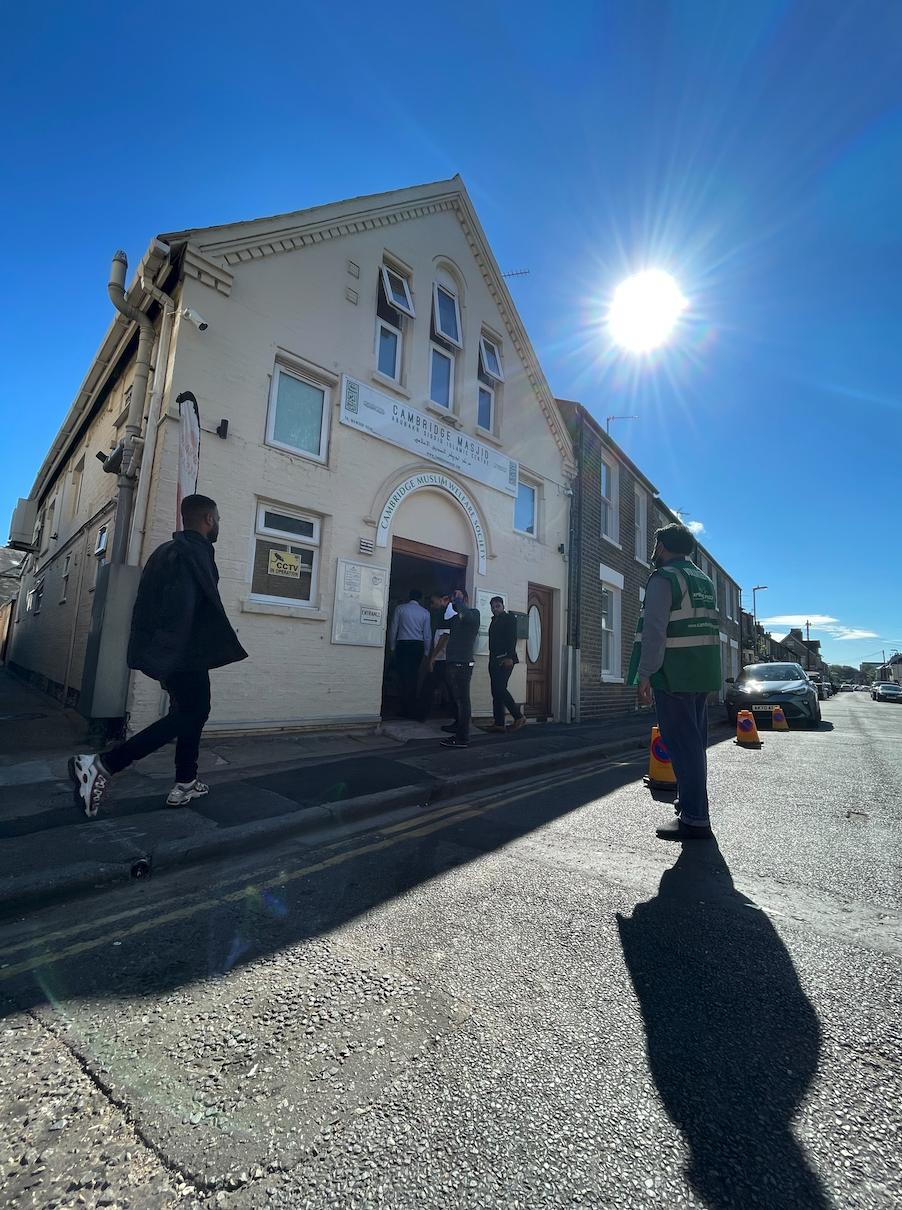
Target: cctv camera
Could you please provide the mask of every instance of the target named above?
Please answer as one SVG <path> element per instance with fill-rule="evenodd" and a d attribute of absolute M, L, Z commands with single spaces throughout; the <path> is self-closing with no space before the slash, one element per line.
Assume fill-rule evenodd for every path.
<path fill-rule="evenodd" d="M 209 326 L 208 322 L 192 307 L 186 307 L 182 312 L 182 316 L 194 324 L 198 330 L 202 332 L 207 330 Z"/>

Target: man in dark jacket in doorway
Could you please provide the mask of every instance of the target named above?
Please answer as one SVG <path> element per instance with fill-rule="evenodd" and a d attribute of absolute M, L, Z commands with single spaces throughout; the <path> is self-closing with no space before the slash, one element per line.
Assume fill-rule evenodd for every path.
<path fill-rule="evenodd" d="M 445 652 L 446 680 L 456 711 L 456 723 L 445 729 L 453 732 L 448 738 L 442 741 L 442 746 L 453 748 L 464 748 L 469 746 L 469 731 L 471 716 L 470 687 L 474 663 L 475 646 L 480 626 L 480 614 L 478 610 L 470 608 L 468 595 L 465 590 L 457 589 L 450 596 L 443 599 L 446 606 L 445 618 L 449 631 Z M 434 651 L 430 663 L 430 672 L 434 664 L 436 654 Z"/>
<path fill-rule="evenodd" d="M 170 698 L 168 714 L 108 753 L 74 756 L 69 761 L 69 771 L 77 787 L 77 797 L 87 816 L 95 817 L 112 776 L 175 739 L 175 785 L 166 800 L 168 806 L 179 807 L 208 793 L 209 787 L 196 779 L 200 737 L 210 711 L 210 685 L 209 670 L 248 658 L 225 614 L 220 598 L 213 546 L 219 535 L 220 517 L 215 501 L 197 493 L 181 500 L 182 529 L 151 555 L 143 571 L 133 612 L 127 664 L 161 683 Z"/>

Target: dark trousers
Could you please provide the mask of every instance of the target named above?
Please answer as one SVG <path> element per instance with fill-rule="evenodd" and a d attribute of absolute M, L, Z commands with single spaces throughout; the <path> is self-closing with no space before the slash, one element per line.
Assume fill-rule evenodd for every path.
<path fill-rule="evenodd" d="M 490 668 L 490 680 L 493 709 L 494 722 L 496 726 L 503 726 L 505 718 L 506 709 L 516 721 L 521 715 L 521 710 L 509 692 L 507 687 L 513 671 L 513 665 L 506 667 L 498 663 L 491 663 Z"/>
<path fill-rule="evenodd" d="M 175 672 L 163 685 L 170 698 L 169 711 L 166 715 L 102 757 L 103 763 L 111 773 L 117 773 L 175 739 L 175 759 L 176 781 L 187 784 L 196 778 L 198 756 L 201 733 L 209 715 L 211 702 L 209 673 L 205 670 Z"/>
<path fill-rule="evenodd" d="M 417 686 L 419 670 L 423 660 L 424 646 L 422 641 L 408 640 L 399 640 L 396 645 L 394 660 L 400 684 L 401 704 L 401 712 L 406 717 L 413 717 L 417 707 Z"/>
<path fill-rule="evenodd" d="M 425 677 L 418 698 L 417 719 L 422 722 L 428 718 L 435 704 L 436 695 L 443 690 L 450 697 L 445 675 L 445 661 L 441 660 L 435 663 L 432 669 Z"/>
<path fill-rule="evenodd" d="M 469 663 L 453 663 L 447 660 L 445 675 L 450 694 L 456 710 L 455 733 L 458 739 L 463 742 L 468 742 L 471 716 L 470 687 L 473 669 Z"/>
<path fill-rule="evenodd" d="M 654 694 L 657 717 L 662 739 L 669 752 L 678 786 L 680 817 L 685 823 L 692 825 L 707 825 L 709 821 L 709 807 L 707 791 L 707 754 L 708 724 L 707 693 L 670 693 L 655 688 Z"/>

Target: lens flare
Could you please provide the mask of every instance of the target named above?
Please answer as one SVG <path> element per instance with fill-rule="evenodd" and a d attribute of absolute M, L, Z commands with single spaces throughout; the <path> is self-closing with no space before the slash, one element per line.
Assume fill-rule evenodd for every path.
<path fill-rule="evenodd" d="M 668 274 L 660 270 L 646 270 L 626 279 L 616 289 L 608 312 L 607 323 L 612 338 L 616 344 L 633 353 L 644 353 L 658 347 L 667 341 L 681 315 L 688 305 L 675 280 Z"/>

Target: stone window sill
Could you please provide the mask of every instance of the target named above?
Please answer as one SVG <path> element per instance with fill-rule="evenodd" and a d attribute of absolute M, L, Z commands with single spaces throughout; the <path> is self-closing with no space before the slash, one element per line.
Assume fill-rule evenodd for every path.
<path fill-rule="evenodd" d="M 304 621 L 322 622 L 328 619 L 328 614 L 324 611 L 305 606 L 278 603 L 247 598 L 241 601 L 240 606 L 242 613 L 271 615 L 296 619 Z"/>
<path fill-rule="evenodd" d="M 500 447 L 503 445 L 503 441 L 497 434 L 478 425 L 476 425 L 476 434 L 482 439 L 490 442 Z"/>
<path fill-rule="evenodd" d="M 601 679 L 602 683 L 609 684 L 618 684 L 622 685 L 626 683 L 624 677 L 617 677 L 606 674 L 602 674 Z"/>
<path fill-rule="evenodd" d="M 452 411 L 430 401 L 426 401 L 426 406 L 428 410 L 442 419 L 448 424 L 458 429 L 463 427 L 462 423 Z"/>
<path fill-rule="evenodd" d="M 378 385 L 384 386 L 404 398 L 409 400 L 411 397 L 410 392 L 405 388 L 395 379 L 391 378 L 377 370 L 372 372 L 371 376 L 371 380 Z"/>
<path fill-rule="evenodd" d="M 602 539 L 619 550 L 622 550 L 622 547 L 620 543 L 607 535 L 603 533 L 601 535 Z"/>

